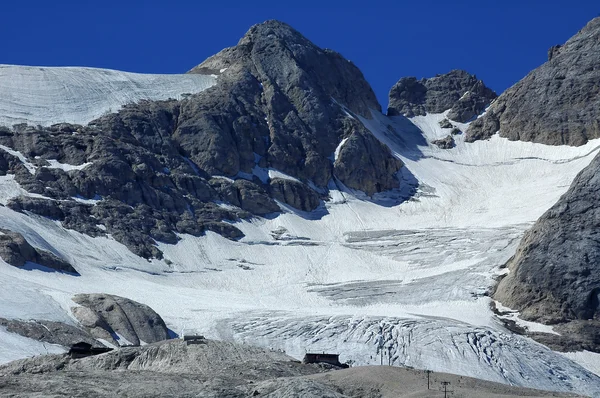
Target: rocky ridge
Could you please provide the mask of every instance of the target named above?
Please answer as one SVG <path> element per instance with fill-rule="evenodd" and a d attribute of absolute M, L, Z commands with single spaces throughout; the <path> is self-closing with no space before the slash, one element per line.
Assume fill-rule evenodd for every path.
<path fill-rule="evenodd" d="M 403 115 L 407 117 L 423 116 L 429 113 L 441 113 L 449 110 L 447 117 L 452 120 L 464 123 L 481 114 L 486 108 L 497 96 L 494 91 L 485 86 L 485 84 L 474 75 L 462 70 L 454 70 L 445 74 L 419 80 L 414 77 L 403 77 L 391 89 L 389 95 L 389 105 L 387 113 L 390 116 Z"/>
<path fill-rule="evenodd" d="M 93 236 L 109 234 L 140 256 L 162 258 L 155 242 L 177 243 L 179 234 L 200 235 L 210 230 L 231 239 L 238 239 L 244 235 L 232 222 L 282 211 L 275 200 L 302 211 L 312 211 L 326 198 L 330 181 L 338 181 L 350 188 L 363 191 L 369 195 L 399 187 L 398 172 L 403 164 L 364 127 L 359 118 L 371 118 L 371 110 L 380 111 L 381 107 L 359 69 L 334 51 L 320 49 L 286 24 L 273 20 L 252 27 L 236 46 L 223 50 L 189 72 L 218 75 L 217 85 L 178 101 L 144 101 L 126 106 L 118 112 L 106 115 L 85 126 L 62 124 L 48 127 L 19 125 L 0 129 L 0 175 L 14 175 L 15 181 L 32 195 L 13 198 L 6 205 L 16 211 L 29 212 L 59 220 L 65 227 Z M 273 169 L 287 178 L 270 178 Z M 345 141 L 336 160 L 332 158 L 338 146 Z"/>
<path fill-rule="evenodd" d="M 554 330 L 563 336 L 538 336 L 539 340 L 562 350 L 587 350 L 600 352 L 600 308 L 599 304 L 600 280 L 598 265 L 600 261 L 600 246 L 598 236 L 600 225 L 600 157 L 598 154 L 589 166 L 578 175 L 569 189 L 554 206 L 545 213 L 524 236 L 516 253 L 507 265 L 510 271 L 500 282 L 493 297 L 506 306 L 519 311 L 523 319 L 554 325 Z"/>
<path fill-rule="evenodd" d="M 362 397 L 378 398 L 431 396 L 431 390 L 427 390 L 427 377 L 425 372 L 420 370 L 383 366 L 361 367 L 339 370 L 332 366 L 319 364 L 303 364 L 282 353 L 249 346 L 206 339 L 194 344 L 187 344 L 180 340 L 152 344 L 142 347 L 124 348 L 97 356 L 73 360 L 64 355 L 52 355 L 17 361 L 0 367 L 0 394 L 16 397 L 50 397 L 91 395 L 101 397 L 123 396 L 134 397 L 170 396 L 174 397 L 239 398 L 251 396 L 279 398 L 303 398 L 322 397 L 329 398 Z M 430 375 L 432 385 L 439 386 L 441 381 L 451 381 L 454 390 L 465 397 L 565 397 L 574 395 L 540 391 L 503 385 L 471 378 L 436 372 Z"/>
<path fill-rule="evenodd" d="M 600 124 L 597 111 L 600 106 L 600 69 L 598 65 L 600 61 L 600 17 L 594 19 L 562 46 L 555 46 L 550 49 L 547 62 L 531 72 L 523 79 L 503 93 L 488 110 L 485 116 L 473 122 L 466 133 L 466 141 L 470 142 L 481 139 L 486 139 L 499 132 L 500 136 L 513 140 L 529 141 L 551 145 L 570 145 L 577 146 L 585 144 L 588 140 L 600 137 Z"/>

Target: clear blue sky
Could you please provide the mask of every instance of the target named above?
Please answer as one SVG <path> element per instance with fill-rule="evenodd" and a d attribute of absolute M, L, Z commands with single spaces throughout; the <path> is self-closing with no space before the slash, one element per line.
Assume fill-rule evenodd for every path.
<path fill-rule="evenodd" d="M 318 45 L 336 50 L 359 66 L 385 108 L 389 88 L 402 76 L 428 77 L 457 68 L 465 69 L 477 75 L 499 93 L 523 77 L 526 73 L 546 60 L 547 50 L 551 45 L 562 43 L 600 13 L 600 0 L 543 1 L 539 0 L 501 0 L 333 1 L 247 1 L 227 0 L 195 1 L 79 0 L 29 1 L 5 0 L 0 8 L 0 63 L 54 66 L 90 66 L 151 73 L 175 73 L 184 72 L 225 47 L 234 45 L 250 26 L 268 19 L 278 19 L 290 24 Z"/>

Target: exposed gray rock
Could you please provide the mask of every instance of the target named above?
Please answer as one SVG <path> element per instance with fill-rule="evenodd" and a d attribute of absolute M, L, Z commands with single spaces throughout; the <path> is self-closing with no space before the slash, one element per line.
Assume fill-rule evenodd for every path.
<path fill-rule="evenodd" d="M 480 139 L 487 139 L 499 131 L 501 136 L 513 140 L 528 141 L 552 145 L 583 145 L 590 139 L 600 137 L 600 122 L 598 116 L 598 110 L 600 106 L 600 39 L 600 16 L 589 22 L 585 27 L 562 46 L 554 46 L 549 53 L 549 61 L 531 72 L 523 79 L 503 93 L 488 110 L 486 114 L 472 123 L 467 132 L 466 140 L 470 142 Z"/>
<path fill-rule="evenodd" d="M 190 71 L 196 73 L 226 69 L 220 77 L 221 82 L 202 97 L 202 109 L 196 112 L 200 119 L 211 123 L 213 134 L 230 137 L 227 141 L 211 139 L 211 147 L 199 148 L 189 158 L 211 157 L 220 152 L 230 154 L 238 160 L 227 161 L 217 170 L 226 176 L 234 176 L 239 170 L 248 173 L 255 163 L 255 154 L 260 157 L 264 167 L 274 168 L 305 182 L 311 181 L 320 188 L 326 189 L 328 182 L 336 172 L 329 158 L 343 138 L 350 136 L 355 130 L 364 129 L 360 122 L 348 116 L 347 112 L 369 118 L 371 110 L 379 111 L 380 107 L 373 92 L 359 70 L 351 63 L 333 51 L 320 49 L 286 24 L 274 20 L 252 27 L 236 46 L 222 51 Z M 355 180 L 347 183 L 363 191 L 371 191 L 374 184 L 361 185 Z M 391 156 L 383 145 L 370 148 L 378 153 L 373 156 Z M 244 121 L 239 123 L 239 132 L 235 128 L 236 115 L 244 115 Z M 334 175 L 344 182 L 347 173 Z M 388 184 L 383 182 L 379 185 L 383 191 Z M 198 117 L 193 121 L 196 130 Z M 230 111 L 222 116 L 223 110 Z"/>
<path fill-rule="evenodd" d="M 54 126 L 47 129 L 28 128 L 14 130 L 0 137 L 0 142 L 23 153 L 32 163 L 37 162 L 37 170 L 33 175 L 19 162 L 13 162 L 9 171 L 24 189 L 53 199 L 19 197 L 10 201 L 7 206 L 17 211 L 28 211 L 61 221 L 64 226 L 92 236 L 110 234 L 140 256 L 161 258 L 162 254 L 156 246 L 156 241 L 174 244 L 177 240 L 175 233 L 188 233 L 198 236 L 208 229 L 225 231 L 227 237 L 242 235 L 234 226 L 215 228 L 215 223 L 224 220 L 236 221 L 252 215 L 240 209 L 220 209 L 213 201 L 225 200 L 209 184 L 205 175 L 179 153 L 177 144 L 162 136 L 165 115 L 175 105 L 175 101 L 145 102 L 124 108 L 119 114 L 108 115 L 91 126 L 79 126 L 77 135 L 56 130 Z M 86 162 L 92 163 L 81 170 L 66 171 L 44 167 L 47 159 L 56 159 L 60 162 L 77 165 Z M 76 197 L 101 200 L 94 205 L 77 202 Z"/>
<path fill-rule="evenodd" d="M 29 244 L 25 238 L 19 233 L 0 228 L 0 258 L 9 264 L 18 267 L 23 267 L 29 262 L 53 269 L 57 271 L 66 272 L 77 274 L 77 271 L 67 262 L 59 258 L 55 255 L 49 252 L 35 248 Z"/>
<path fill-rule="evenodd" d="M 264 215 L 270 213 L 277 212 L 280 210 L 276 203 L 270 198 L 265 190 L 256 184 L 252 182 L 244 180 L 236 180 L 234 184 L 238 191 L 239 199 L 241 208 L 257 215 Z"/>
<path fill-rule="evenodd" d="M 244 345 L 208 340 L 200 344 L 187 344 L 179 339 L 140 347 L 124 348 L 100 355 L 74 360 L 65 355 L 47 355 L 16 361 L 0 367 L 1 394 L 13 397 L 53 397 L 76 396 L 111 397 L 117 396 L 138 397 L 163 397 L 236 398 L 259 397 L 284 398 L 309 398 L 318 397 L 335 398 L 356 397 L 367 398 L 431 396 L 433 389 L 427 390 L 427 374 L 422 370 L 388 366 L 363 366 L 333 371 L 331 367 L 300 363 L 281 353 Z M 571 394 L 533 390 L 450 374 L 434 372 L 430 374 L 432 386 L 446 380 L 466 398 L 519 397 L 575 397 Z"/>
<path fill-rule="evenodd" d="M 356 130 L 348 139 L 341 148 L 334 164 L 335 174 L 345 185 L 351 188 L 363 191 L 370 196 L 376 193 L 399 187 L 399 181 L 396 174 L 403 165 L 401 161 L 391 155 L 389 148 L 378 141 L 373 135 L 362 130 Z"/>
<path fill-rule="evenodd" d="M 281 211 L 272 196 L 289 201 L 306 209 L 314 209 L 317 195 L 310 187 L 314 184 L 324 192 L 333 176 L 347 185 L 370 194 L 398 186 L 394 176 L 400 165 L 387 148 L 370 135 L 356 116 L 371 117 L 371 110 L 381 111 L 375 95 L 357 67 L 333 51 L 320 49 L 286 24 L 273 20 L 252 27 L 236 46 L 223 50 L 190 72 L 220 74 L 216 85 L 205 91 L 178 101 L 142 101 L 100 118 L 83 127 L 64 123 L 45 128 L 22 125 L 0 131 L 0 144 L 21 152 L 35 168 L 33 175 L 16 157 L 0 151 L 0 174 L 10 173 L 25 190 L 48 198 L 18 197 L 7 203 L 13 210 L 31 212 L 58 220 L 66 227 L 93 236 L 109 234 L 139 256 L 162 258 L 156 242 L 177 243 L 177 234 L 201 235 L 208 229 L 234 240 L 244 236 L 231 222 Z M 340 141 L 358 133 L 370 144 L 360 147 L 371 152 L 335 166 L 330 158 Z M 302 189 L 261 181 L 252 175 L 255 167 L 274 168 L 302 181 Z M 68 171 L 51 167 L 49 160 L 81 166 L 81 170 Z M 348 170 L 349 166 L 366 171 L 366 178 L 359 178 Z M 93 204 L 77 202 L 75 198 L 100 201 Z M 296 201 L 291 193 L 294 189 L 303 199 Z M 220 207 L 218 202 L 233 205 Z"/>
<path fill-rule="evenodd" d="M 553 46 L 548 50 L 548 61 L 551 61 L 553 57 L 559 53 L 562 46 L 561 44 Z"/>
<path fill-rule="evenodd" d="M 0 325 L 6 328 L 8 332 L 15 333 L 25 337 L 33 339 L 38 341 L 61 345 L 67 347 L 79 342 L 85 342 L 95 346 L 103 346 L 88 333 L 74 326 L 59 322 L 43 320 L 29 320 L 25 321 L 21 320 L 0 318 Z"/>
<path fill-rule="evenodd" d="M 117 345 L 121 345 L 118 336 L 122 337 L 135 346 L 142 342 L 151 343 L 169 339 L 169 332 L 162 318 L 148 306 L 123 297 L 105 294 L 79 294 L 73 297 L 73 301 L 82 306 L 72 308 L 72 312 L 78 320 L 94 337 L 113 342 Z"/>
<path fill-rule="evenodd" d="M 452 128 L 454 127 L 452 123 L 446 118 L 445 118 L 439 122 L 440 127 L 443 128 Z"/>
<path fill-rule="evenodd" d="M 274 198 L 291 206 L 297 209 L 305 211 L 311 211 L 317 208 L 320 203 L 320 199 L 317 193 L 305 184 L 287 179 L 275 178 L 270 180 L 270 190 L 273 197 Z"/>
<path fill-rule="evenodd" d="M 449 109 L 448 118 L 460 122 L 465 122 L 482 113 L 485 109 L 497 96 L 495 92 L 485 86 L 481 80 L 463 70 L 454 70 L 449 73 L 419 80 L 414 77 L 406 77 L 399 80 L 392 88 L 389 94 L 389 100 L 388 115 L 392 116 L 399 115 L 410 117 L 432 113 L 441 113 Z"/>
<path fill-rule="evenodd" d="M 458 135 L 462 134 L 462 132 L 459 128 L 455 127 L 454 127 L 451 132 L 450 134 L 453 135 Z"/>
<path fill-rule="evenodd" d="M 455 143 L 454 138 L 451 136 L 453 135 L 449 135 L 445 137 L 444 138 L 432 141 L 432 143 L 442 149 L 450 149 L 454 147 L 455 147 Z"/>
<path fill-rule="evenodd" d="M 501 280 L 493 296 L 506 306 L 520 311 L 523 319 L 550 324 L 562 324 L 561 329 L 569 332 L 563 335 L 588 350 L 600 351 L 600 309 L 599 305 L 600 283 L 600 156 L 596 156 L 592 163 L 578 175 L 565 195 L 549 210 L 544 214 L 524 236 L 515 255 L 508 263 L 510 273 Z"/>
<path fill-rule="evenodd" d="M 485 86 L 481 80 L 480 80 L 475 83 L 471 89 L 464 94 L 453 106 L 447 116 L 449 119 L 464 123 L 465 123 L 484 112 L 486 108 L 497 96 L 493 91 Z"/>

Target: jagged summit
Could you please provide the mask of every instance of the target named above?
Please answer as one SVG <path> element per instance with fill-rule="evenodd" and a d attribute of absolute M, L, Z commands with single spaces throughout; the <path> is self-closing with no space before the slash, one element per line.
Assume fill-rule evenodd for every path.
<path fill-rule="evenodd" d="M 272 40 L 275 39 L 285 42 L 291 45 L 293 44 L 309 46 L 313 47 L 318 50 L 321 50 L 309 40 L 287 23 L 275 19 L 252 25 L 238 43 L 238 45 L 244 45 L 266 39 Z"/>
<path fill-rule="evenodd" d="M 366 128 L 361 120 L 380 110 L 376 97 L 358 68 L 334 51 L 322 50 L 288 25 L 275 20 L 253 26 L 239 43 L 212 56 L 185 76 L 188 80 L 209 79 L 211 85 L 178 100 L 137 102 L 92 121 L 88 126 L 63 125 L 39 128 L 22 126 L 0 133 L 0 144 L 19 152 L 30 165 L 28 170 L 12 153 L 0 151 L 0 172 L 17 175 L 16 181 L 29 192 L 42 196 L 34 198 L 29 195 L 11 197 L 6 202 L 13 210 L 53 217 L 73 229 L 95 237 L 109 233 L 137 254 L 146 257 L 161 257 L 155 242 L 177 243 L 177 234 L 201 235 L 209 229 L 233 240 L 244 235 L 231 221 L 282 212 L 276 201 L 301 211 L 312 212 L 327 198 L 330 186 L 345 186 L 371 195 L 400 187 L 398 175 L 402 162 Z M 47 169 L 47 159 L 72 165 L 69 170 Z M 75 199 L 93 201 L 93 206 Z"/>
<path fill-rule="evenodd" d="M 108 343 L 150 339 L 121 332 L 136 320 L 123 315 L 107 293 L 144 303 L 163 313 L 167 333 L 181 330 L 284 350 L 300 360 L 305 353 L 336 350 L 342 360 L 361 365 L 386 363 L 440 372 L 455 368 L 463 374 L 511 384 L 600 396 L 600 378 L 579 366 L 590 356 L 563 355 L 514 333 L 500 322 L 552 333 L 552 326 L 523 322 L 518 313 L 493 314 L 487 292 L 497 283 L 498 269 L 512 257 L 525 229 L 556 202 L 569 184 L 599 150 L 596 142 L 580 147 L 556 147 L 505 140 L 497 136 L 476 144 L 465 144 L 462 121 L 480 113 L 491 97 L 483 82 L 462 70 L 428 79 L 403 79 L 417 88 L 397 94 L 408 109 L 427 114 L 411 118 L 381 115 L 371 89 L 358 69 L 335 52 L 319 48 L 287 25 L 271 21 L 254 27 L 237 43 L 194 68 L 194 73 L 152 80 L 153 76 L 131 76 L 119 96 L 129 104 L 79 124 L 8 125 L 0 131 L 0 235 L 7 249 L 0 252 L 0 323 L 23 331 L 21 337 L 0 325 L 0 362 L 43 353 L 48 347 L 29 338 L 44 332 L 58 323 L 84 326 L 72 336 L 97 336 Z M 96 82 L 77 77 L 99 75 L 80 71 L 68 78 L 62 68 L 51 82 L 82 85 L 72 98 L 54 94 L 49 101 L 30 76 L 52 76 L 14 67 L 10 73 L 28 80 L 27 96 L 0 95 L 0 104 L 21 99 L 31 114 L 48 111 L 47 103 L 63 97 L 90 107 L 124 75 L 112 72 L 98 94 Z M 583 316 L 597 316 L 597 275 L 580 281 L 571 271 L 586 275 L 586 268 L 564 266 L 565 280 L 558 279 L 561 270 L 539 271 L 533 267 L 509 273 L 543 279 L 539 289 L 571 295 L 571 299 L 544 307 L 579 308 Z M 579 179 L 577 198 L 551 214 L 566 220 L 537 230 L 554 246 L 553 233 L 583 226 L 593 232 L 598 216 L 584 211 L 597 195 L 595 190 L 580 196 L 586 186 L 600 185 Z M 549 264 L 543 253 L 574 257 L 580 244 L 595 247 L 595 235 L 579 233 L 565 237 L 574 244 L 550 251 L 522 251 Z M 78 276 L 29 263 L 39 260 L 25 243 L 36 250 L 54 254 L 78 271 Z M 187 343 L 181 342 L 182 350 L 139 349 L 172 370 L 171 355 L 185 356 Z M 514 288 L 528 304 L 544 295 L 529 295 L 521 283 Z M 115 336 L 96 330 L 99 320 L 109 321 Z M 237 357 L 238 349 L 226 352 L 215 344 L 218 358 Z M 157 96 L 139 97 L 144 87 L 153 88 Z M 552 63 L 565 55 L 560 47 L 552 52 Z M 103 293 L 103 297 L 76 298 L 88 292 Z M 598 175 L 598 163 L 583 176 Z M 140 318 L 158 325 L 144 310 Z M 592 250 L 587 257 L 592 262 L 600 255 Z M 556 327 L 562 338 L 571 332 Z M 519 304 L 519 296 L 504 305 Z M 190 349 L 207 352 L 201 344 Z"/>
<path fill-rule="evenodd" d="M 419 80 L 415 77 L 403 77 L 390 89 L 388 113 L 389 116 L 402 115 L 409 117 L 416 116 L 422 116 L 428 113 L 441 113 L 450 109 L 448 117 L 453 120 L 460 122 L 465 122 L 482 113 L 486 106 L 490 104 L 497 96 L 494 91 L 486 87 L 484 83 L 475 76 L 463 70 L 453 70 L 445 74 L 437 75 L 432 78 L 424 78 Z"/>
<path fill-rule="evenodd" d="M 361 71 L 351 62 L 335 51 L 320 48 L 290 26 L 280 21 L 271 20 L 252 26 L 235 47 L 227 48 L 209 58 L 190 71 L 190 73 L 225 73 L 225 75 L 245 72 L 249 73 L 262 83 L 271 83 L 277 85 L 286 92 L 296 89 L 309 90 L 323 102 L 334 98 L 353 112 L 370 119 L 370 109 L 381 111 L 381 107 L 372 89 L 365 79 Z"/>
<path fill-rule="evenodd" d="M 600 27 L 600 17 L 594 19 L 562 46 L 553 46 L 549 53 L 549 61 L 529 73 L 526 77 L 504 92 L 490 108 L 486 115 L 472 124 L 467 132 L 466 140 L 471 141 L 488 138 L 499 132 L 501 136 L 513 140 L 529 141 L 553 145 L 583 145 L 590 139 L 600 137 L 600 124 L 596 113 L 600 106 Z"/>

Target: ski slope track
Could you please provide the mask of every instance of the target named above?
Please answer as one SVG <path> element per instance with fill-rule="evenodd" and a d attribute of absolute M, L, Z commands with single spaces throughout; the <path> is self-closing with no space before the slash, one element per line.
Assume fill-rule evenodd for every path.
<path fill-rule="evenodd" d="M 308 351 L 334 351 L 355 365 L 403 365 L 453 373 L 521 386 L 600 396 L 597 357 L 590 353 L 561 355 L 525 337 L 511 334 L 490 309 L 491 299 L 485 294 L 505 270 L 500 267 L 512 256 L 525 230 L 566 191 L 574 176 L 587 165 L 598 151 L 600 139 L 579 147 L 555 146 L 510 141 L 498 136 L 468 144 L 457 134 L 456 147 L 445 151 L 428 143 L 451 132 L 438 126 L 445 114 L 432 114 L 409 119 L 373 113 L 372 118 L 359 120 L 407 166 L 398 174 L 404 188 L 370 198 L 330 181 L 330 200 L 312 213 L 300 213 L 282 205 L 282 215 L 236 223 L 246 236 L 235 243 L 209 231 L 202 237 L 183 235 L 176 245 L 158 243 L 166 260 L 143 260 L 109 237 L 92 238 L 62 227 L 59 222 L 29 214 L 20 214 L 0 205 L 0 226 L 23 234 L 33 246 L 50 251 L 71 263 L 82 276 L 72 276 L 37 267 L 19 269 L 0 261 L 0 318 L 51 320 L 77 324 L 71 312 L 73 294 L 99 292 L 123 296 L 149 305 L 160 314 L 173 331 L 196 331 L 208 337 L 243 342 L 283 350 L 299 359 Z M 41 124 L 88 121 L 98 109 L 96 101 L 117 86 L 116 97 L 102 104 L 104 110 L 145 95 L 164 98 L 201 90 L 215 83 L 211 76 L 155 77 L 102 70 L 0 67 L 0 113 L 3 123 L 22 121 Z M 16 89 L 31 90 L 32 76 L 50 80 L 50 73 L 57 73 L 66 85 L 61 90 L 74 90 L 85 99 L 74 105 L 58 101 L 51 112 L 42 103 L 38 109 L 16 99 Z M 45 352 L 60 352 L 62 348 L 30 341 L 0 329 L 0 363 Z M 30 195 L 10 176 L 0 177 L 0 203 L 19 195 Z M 43 101 L 56 101 L 55 84 L 46 83 L 38 92 Z M 77 82 L 83 76 L 99 83 Z M 398 198 L 410 194 L 410 198 L 399 203 Z M 138 88 L 125 95 L 131 84 Z M 279 175 L 277 170 L 269 170 L 269 175 Z"/>
<path fill-rule="evenodd" d="M 216 75 L 186 74 L 159 75 L 130 73 L 112 70 L 80 67 L 37 67 L 6 65 L 0 65 L 0 125 L 9 126 L 22 123 L 46 126 L 63 122 L 84 125 L 106 113 L 116 112 L 124 105 L 142 100 L 165 100 L 171 98 L 180 99 L 183 94 L 195 94 L 216 84 Z"/>

